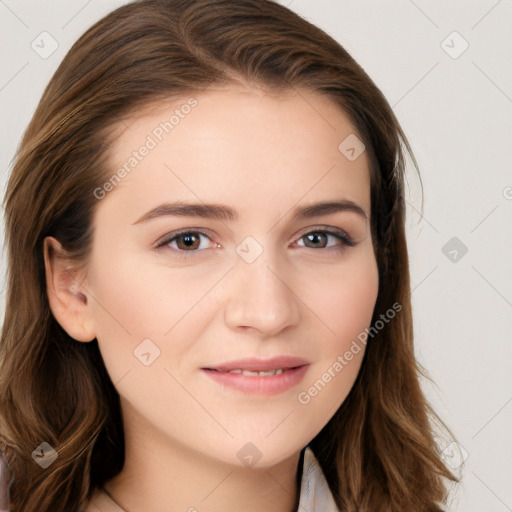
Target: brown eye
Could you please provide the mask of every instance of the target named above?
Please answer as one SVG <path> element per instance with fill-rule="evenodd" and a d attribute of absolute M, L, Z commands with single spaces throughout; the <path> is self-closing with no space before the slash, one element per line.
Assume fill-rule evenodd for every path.
<path fill-rule="evenodd" d="M 356 245 L 347 234 L 343 231 L 335 229 L 319 229 L 305 234 L 299 239 L 304 241 L 305 248 L 316 249 L 335 249 L 342 250 L 348 247 L 352 247 Z M 334 238 L 336 243 L 329 245 L 329 237 Z"/>
<path fill-rule="evenodd" d="M 177 244 L 178 248 L 182 250 L 193 249 L 197 249 L 200 243 L 200 238 L 193 233 L 183 233 L 174 238 L 177 240 Z M 182 241 L 182 243 L 179 242 Z"/>
<path fill-rule="evenodd" d="M 321 232 L 313 232 L 311 233 L 303 236 L 303 238 L 313 245 L 308 246 L 306 243 L 306 246 L 313 248 L 324 248 L 327 244 L 328 237 L 325 233 Z"/>
<path fill-rule="evenodd" d="M 200 252 L 204 249 L 208 249 L 208 241 L 212 242 L 210 236 L 201 231 L 187 230 L 182 230 L 182 231 L 169 234 L 161 242 L 157 244 L 156 249 L 168 249 L 186 256 L 186 253 L 191 253 Z"/>

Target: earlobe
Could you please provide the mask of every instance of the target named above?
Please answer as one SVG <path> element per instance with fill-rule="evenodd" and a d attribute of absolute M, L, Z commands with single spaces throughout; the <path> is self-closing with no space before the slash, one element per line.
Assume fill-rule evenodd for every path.
<path fill-rule="evenodd" d="M 82 284 L 82 272 L 72 266 L 70 260 L 65 256 L 65 252 L 58 240 L 53 237 L 45 237 L 44 242 L 44 257 L 47 295 L 51 311 L 59 324 L 71 337 L 78 341 L 85 342 L 92 341 L 95 337 L 94 324 L 87 291 Z"/>

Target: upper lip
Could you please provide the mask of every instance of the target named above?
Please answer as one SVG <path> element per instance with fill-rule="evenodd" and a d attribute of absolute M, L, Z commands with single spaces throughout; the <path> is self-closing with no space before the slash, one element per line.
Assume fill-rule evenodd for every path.
<path fill-rule="evenodd" d="M 291 356 L 281 356 L 268 359 L 248 358 L 235 360 L 202 368 L 205 369 L 223 371 L 229 371 L 238 369 L 250 371 L 265 371 L 281 369 L 288 369 L 302 366 L 310 364 L 310 362 L 303 358 Z"/>

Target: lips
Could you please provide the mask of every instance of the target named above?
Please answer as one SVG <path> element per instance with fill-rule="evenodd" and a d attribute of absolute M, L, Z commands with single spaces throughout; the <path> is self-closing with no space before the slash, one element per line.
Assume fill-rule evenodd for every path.
<path fill-rule="evenodd" d="M 224 390 L 230 389 L 236 392 L 267 397 L 279 395 L 296 387 L 303 379 L 308 371 L 311 363 L 303 358 L 291 356 L 280 356 L 270 359 L 262 359 L 252 358 L 235 360 L 202 368 L 201 372 L 208 378 L 221 385 Z"/>
<path fill-rule="evenodd" d="M 230 372 L 234 370 L 244 372 L 266 372 L 283 370 L 283 371 L 311 364 L 310 362 L 303 358 L 291 356 L 280 356 L 269 359 L 248 358 L 230 361 L 225 363 L 218 364 L 203 368 L 205 370 L 211 370 L 221 372 Z"/>

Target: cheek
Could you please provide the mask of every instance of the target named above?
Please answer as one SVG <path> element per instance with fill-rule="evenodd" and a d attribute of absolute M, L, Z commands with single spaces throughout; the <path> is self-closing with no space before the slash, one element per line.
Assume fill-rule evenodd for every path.
<path fill-rule="evenodd" d="M 165 360 L 181 361 L 180 354 L 184 351 L 190 349 L 191 336 L 189 331 L 195 327 L 189 321 L 201 310 L 202 300 L 220 276 L 213 272 L 198 272 L 185 267 L 172 269 L 156 263 L 150 258 L 142 258 L 124 253 L 120 258 L 98 251 L 92 259 L 90 275 L 92 299 L 91 305 L 96 324 L 97 339 L 107 366 L 116 374 L 138 365 L 134 353 L 144 340 L 151 340 L 160 352 L 159 357 L 155 362 L 157 366 L 163 365 Z M 186 327 L 189 334 L 183 332 Z"/>
<path fill-rule="evenodd" d="M 307 273 L 309 278 L 301 283 L 301 295 L 317 319 L 316 325 L 319 337 L 324 340 L 321 349 L 326 352 L 344 350 L 370 324 L 378 294 L 378 270 L 376 261 L 372 251 L 369 249 L 364 251 L 358 251 L 345 260 L 334 266 L 327 266 L 315 272 L 313 282 L 310 278 L 313 276 Z"/>
<path fill-rule="evenodd" d="M 348 264 L 339 266 L 336 272 L 331 271 L 316 282 L 314 297 L 310 297 L 311 303 L 316 305 L 315 311 L 323 322 L 315 322 L 319 332 L 314 334 L 313 339 L 317 340 L 316 362 L 311 369 L 309 377 L 299 389 L 296 397 L 303 426 L 311 438 L 316 435 L 331 418 L 336 410 L 342 405 L 353 386 L 359 372 L 366 348 L 362 334 L 370 325 L 378 293 L 378 269 L 373 252 L 361 253 Z"/>
<path fill-rule="evenodd" d="M 303 401 L 299 395 L 299 402 L 304 404 L 313 399 L 318 410 L 329 411 L 339 407 L 352 387 L 360 368 L 365 350 L 365 331 L 370 325 L 378 293 L 378 270 L 376 261 L 372 251 L 360 252 L 348 262 L 317 276 L 313 290 L 308 297 L 308 301 L 318 320 L 313 323 L 317 328 L 312 337 L 316 342 L 317 362 L 312 369 L 311 376 L 302 391 L 306 393 Z"/>
<path fill-rule="evenodd" d="M 347 274 L 340 286 L 338 292 L 334 291 L 329 311 L 332 316 L 333 328 L 339 341 L 341 349 L 360 334 L 370 324 L 378 293 L 378 271 L 371 265 L 360 265 Z"/>

